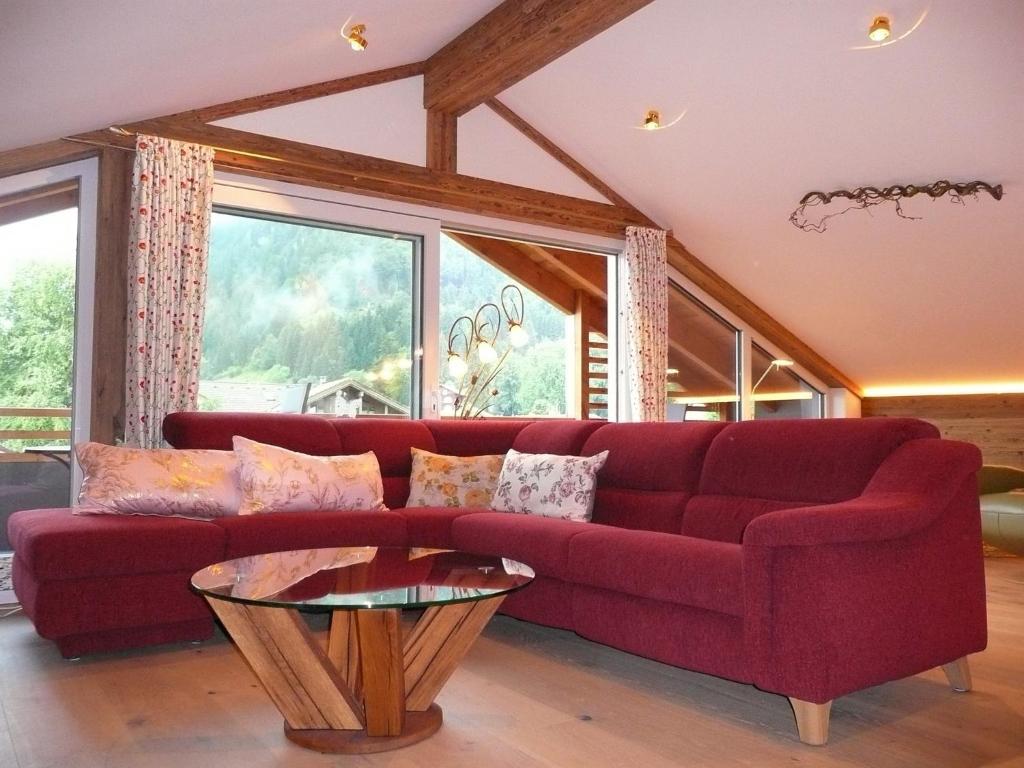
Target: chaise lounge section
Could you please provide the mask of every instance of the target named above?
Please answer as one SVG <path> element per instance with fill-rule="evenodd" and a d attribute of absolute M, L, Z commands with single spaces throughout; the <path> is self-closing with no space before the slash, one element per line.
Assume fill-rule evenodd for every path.
<path fill-rule="evenodd" d="M 343 545 L 448 547 L 522 560 L 538 573 L 533 585 L 507 598 L 501 611 L 524 620 L 575 631 L 583 637 L 670 664 L 747 683 L 791 698 L 804 742 L 824 743 L 833 698 L 943 665 L 955 689 L 970 688 L 966 656 L 986 646 L 986 617 L 976 473 L 982 462 L 975 446 L 941 439 L 932 425 L 909 419 L 642 424 L 559 421 L 400 421 L 279 415 L 179 413 L 165 420 L 164 436 L 176 448 L 230 449 L 234 434 L 317 455 L 377 453 L 390 512 L 267 514 L 206 521 L 71 515 L 69 510 L 26 511 L 12 515 L 9 530 L 15 549 L 15 590 L 40 634 L 55 640 L 64 656 L 208 637 L 214 628 L 209 610 L 188 588 L 188 576 L 198 568 L 227 558 L 285 549 Z M 459 456 L 521 452 L 589 455 L 610 451 L 600 475 L 592 523 L 456 508 L 407 508 L 412 447 Z"/>

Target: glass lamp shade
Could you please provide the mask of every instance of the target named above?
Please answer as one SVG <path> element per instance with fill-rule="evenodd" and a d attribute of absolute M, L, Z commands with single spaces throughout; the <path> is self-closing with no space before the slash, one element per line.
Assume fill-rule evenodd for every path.
<path fill-rule="evenodd" d="M 484 363 L 493 363 L 498 357 L 497 353 L 492 343 L 486 340 L 481 340 L 478 344 L 478 353 L 480 361 Z"/>
<path fill-rule="evenodd" d="M 448 355 L 448 369 L 450 374 L 455 377 L 460 377 L 464 375 L 468 368 L 465 360 L 459 355 L 453 352 Z"/>
<path fill-rule="evenodd" d="M 529 340 L 529 335 L 520 323 L 511 323 L 509 329 L 509 339 L 510 343 L 513 347 L 520 348 L 527 344 Z"/>

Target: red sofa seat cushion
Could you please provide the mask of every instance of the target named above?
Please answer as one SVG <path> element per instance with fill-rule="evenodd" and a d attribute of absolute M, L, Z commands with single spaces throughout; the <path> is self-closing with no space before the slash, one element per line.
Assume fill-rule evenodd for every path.
<path fill-rule="evenodd" d="M 569 578 L 573 582 L 648 599 L 691 606 L 740 617 L 744 615 L 742 560 L 742 546 L 672 534 L 589 526 L 587 530 L 572 539 L 569 548 Z"/>
<path fill-rule="evenodd" d="M 213 523 L 224 531 L 226 540 L 224 560 L 256 554 L 303 549 L 348 546 L 405 546 L 407 540 L 405 517 L 395 512 L 322 512 L 301 512 L 271 513 L 222 518 Z"/>
<path fill-rule="evenodd" d="M 184 571 L 194 571 L 223 559 L 225 535 L 221 528 L 210 522 L 150 516 L 74 515 L 66 508 L 14 512 L 8 523 L 9 535 L 18 560 L 40 581 Z"/>
<path fill-rule="evenodd" d="M 396 511 L 405 518 L 409 546 L 420 547 L 455 548 L 451 529 L 455 520 L 464 516 L 486 512 L 491 510 L 459 507 L 407 507 Z"/>
<path fill-rule="evenodd" d="M 568 580 L 569 542 L 592 525 L 590 524 L 536 516 L 493 512 L 483 512 L 458 518 L 452 522 L 452 540 L 458 549 L 471 553 L 500 556 L 519 561 L 533 568 L 538 574 Z"/>
<path fill-rule="evenodd" d="M 164 417 L 163 434 L 166 441 L 175 448 L 233 450 L 232 437 L 237 435 L 256 441 L 307 454 L 325 456 L 343 453 L 335 430 L 328 419 L 316 415 L 304 414 L 177 412 Z"/>

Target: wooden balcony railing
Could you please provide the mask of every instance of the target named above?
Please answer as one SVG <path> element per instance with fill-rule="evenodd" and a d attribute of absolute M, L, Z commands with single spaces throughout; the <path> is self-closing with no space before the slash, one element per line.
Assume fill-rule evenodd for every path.
<path fill-rule="evenodd" d="M 32 462 L 49 460 L 45 455 L 22 452 L 4 445 L 7 440 L 29 440 L 50 441 L 63 444 L 69 444 L 71 436 L 71 429 L 33 429 L 17 428 L 15 429 L 0 429 L 0 463 L 9 462 Z M 71 419 L 71 408 L 0 407 L 0 418 L 52 418 Z"/>

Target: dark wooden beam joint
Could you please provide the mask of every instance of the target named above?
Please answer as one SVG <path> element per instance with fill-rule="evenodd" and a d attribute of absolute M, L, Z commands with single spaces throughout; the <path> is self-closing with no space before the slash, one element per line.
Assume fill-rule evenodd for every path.
<path fill-rule="evenodd" d="M 430 169 L 457 173 L 457 118 L 454 114 L 432 110 L 428 110 L 427 117 L 426 167 Z"/>
<path fill-rule="evenodd" d="M 511 86 L 650 3 L 653 0 L 507 0 L 426 60 L 424 76 L 424 104 L 426 108 L 461 115 Z"/>

